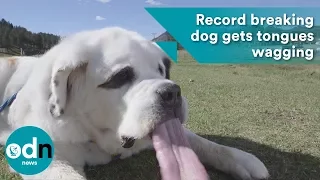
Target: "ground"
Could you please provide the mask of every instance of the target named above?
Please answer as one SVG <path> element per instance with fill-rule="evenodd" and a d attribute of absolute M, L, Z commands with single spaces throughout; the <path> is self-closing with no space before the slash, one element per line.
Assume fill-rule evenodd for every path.
<path fill-rule="evenodd" d="M 192 60 L 189 55 L 181 53 L 178 64 L 173 65 L 172 78 L 181 85 L 183 94 L 188 98 L 190 109 L 190 118 L 187 125 L 192 130 L 202 136 L 225 145 L 233 146 L 254 154 L 264 162 L 270 172 L 272 180 L 319 180 L 320 167 L 320 65 L 297 65 L 293 66 L 283 65 L 199 65 Z M 159 174 L 154 153 L 149 151 L 123 161 L 116 161 L 104 166 L 86 168 L 89 180 L 111 179 L 116 180 L 128 179 L 141 180 L 159 179 Z M 0 153 L 0 179 L 17 180 L 17 176 L 8 173 L 3 155 Z M 227 180 L 232 178 L 207 166 L 212 180 Z"/>

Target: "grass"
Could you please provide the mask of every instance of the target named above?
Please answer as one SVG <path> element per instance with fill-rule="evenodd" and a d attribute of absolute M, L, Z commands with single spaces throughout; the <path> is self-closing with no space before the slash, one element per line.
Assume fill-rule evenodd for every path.
<path fill-rule="evenodd" d="M 180 56 L 179 63 L 173 66 L 172 79 L 178 82 L 181 86 L 184 94 L 189 100 L 190 112 L 188 127 L 197 133 L 209 139 L 225 145 L 233 146 L 254 154 L 265 163 L 270 172 L 272 180 L 319 180 L 320 167 L 320 66 L 315 65 L 198 65 L 189 55 L 182 52 Z M 123 161 L 116 161 L 104 166 L 86 168 L 87 175 L 89 180 L 110 179 L 114 180 L 127 179 L 137 179 L 146 180 L 159 179 L 159 174 L 154 153 L 149 151 Z M 0 155 L 0 179 L 17 180 L 17 176 L 8 173 L 3 155 Z M 207 166 L 211 179 L 220 180 L 227 180 L 232 178 Z"/>

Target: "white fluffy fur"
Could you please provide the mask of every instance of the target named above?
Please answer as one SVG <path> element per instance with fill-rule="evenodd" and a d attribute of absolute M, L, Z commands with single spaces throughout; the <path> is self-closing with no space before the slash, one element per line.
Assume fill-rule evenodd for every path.
<path fill-rule="evenodd" d="M 157 122 L 151 120 L 153 116 L 149 107 L 156 102 L 154 92 L 165 83 L 175 83 L 166 79 L 157 72 L 158 64 L 162 65 L 162 59 L 165 55 L 159 48 L 136 33 L 116 27 L 111 27 L 93 31 L 81 32 L 65 39 L 41 57 L 37 58 L 25 57 L 19 57 L 16 64 L 9 66 L 9 62 L 5 59 L 0 59 L 0 98 L 6 99 L 21 88 L 16 99 L 8 111 L 4 112 L 0 118 L 0 144 L 4 144 L 10 132 L 14 129 L 27 125 L 33 125 L 42 128 L 51 136 L 55 143 L 55 154 L 53 162 L 47 170 L 35 176 L 21 176 L 25 179 L 49 179 L 82 180 L 86 179 L 83 169 L 85 163 L 92 165 L 105 164 L 109 163 L 112 154 L 121 153 L 121 158 L 126 158 L 147 148 L 152 148 L 151 140 L 147 135 Z M 266 168 L 262 162 L 253 155 L 231 147 L 223 146 L 207 140 L 185 129 L 194 150 L 202 161 L 207 164 L 241 179 L 263 179 L 269 176 Z M 126 65 L 132 65 L 137 75 L 134 85 L 127 85 L 115 90 L 107 90 L 96 87 L 104 82 L 110 73 Z M 138 138 L 133 147 L 128 149 L 122 148 L 119 140 L 122 135 Z M 187 104 L 184 100 L 184 116 L 187 116 Z M 73 87 L 67 92 L 68 84 Z"/>

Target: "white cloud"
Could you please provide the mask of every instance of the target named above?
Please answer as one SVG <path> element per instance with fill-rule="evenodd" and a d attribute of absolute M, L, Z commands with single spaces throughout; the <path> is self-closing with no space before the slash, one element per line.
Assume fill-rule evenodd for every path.
<path fill-rule="evenodd" d="M 160 1 L 152 0 L 146 0 L 145 3 L 152 5 L 157 5 L 155 6 L 159 5 L 163 5 L 162 4 Z"/>
<path fill-rule="evenodd" d="M 108 3 L 112 0 L 96 0 L 102 3 Z"/>
<path fill-rule="evenodd" d="M 95 20 L 96 19 L 98 21 L 105 20 L 105 18 L 101 16 L 96 16 Z"/>

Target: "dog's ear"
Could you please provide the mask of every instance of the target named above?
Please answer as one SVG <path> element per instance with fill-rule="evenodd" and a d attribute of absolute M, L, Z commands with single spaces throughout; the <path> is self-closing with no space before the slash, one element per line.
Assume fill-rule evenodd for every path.
<path fill-rule="evenodd" d="M 71 81 L 73 81 L 75 77 L 79 75 L 79 73 L 85 73 L 87 65 L 88 65 L 88 61 L 80 61 L 82 60 L 74 61 L 62 60 L 58 60 L 53 64 L 52 75 L 51 74 L 50 88 L 51 94 L 49 98 L 49 110 L 53 117 L 57 118 L 58 117 L 64 114 L 68 98 L 68 95 L 72 87 Z"/>

